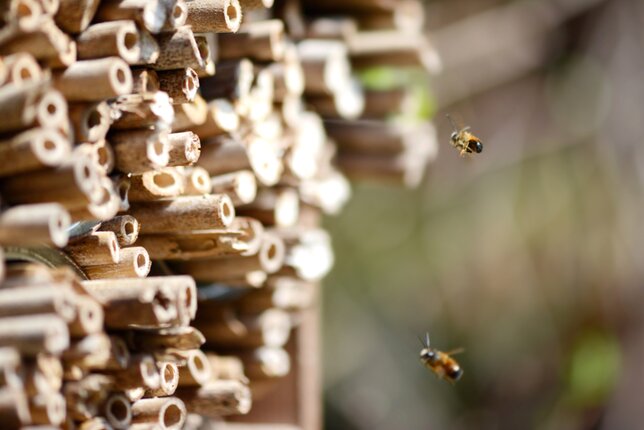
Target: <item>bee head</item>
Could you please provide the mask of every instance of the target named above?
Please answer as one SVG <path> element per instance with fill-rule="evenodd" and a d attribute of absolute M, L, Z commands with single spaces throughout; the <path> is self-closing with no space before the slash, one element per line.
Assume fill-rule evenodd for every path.
<path fill-rule="evenodd" d="M 483 146 L 481 142 L 479 141 L 477 141 L 475 145 L 475 150 L 477 153 L 481 153 L 483 149 Z"/>
<path fill-rule="evenodd" d="M 437 357 L 437 355 L 435 351 L 429 348 L 423 348 L 420 353 L 420 358 L 431 362 L 435 361 Z"/>

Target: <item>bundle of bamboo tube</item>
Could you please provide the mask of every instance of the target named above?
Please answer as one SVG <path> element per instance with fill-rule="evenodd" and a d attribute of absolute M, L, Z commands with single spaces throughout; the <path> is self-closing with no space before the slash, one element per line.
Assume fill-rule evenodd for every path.
<path fill-rule="evenodd" d="M 4 377 L 0 382 L 0 424 L 7 429 L 41 425 L 68 429 L 195 428 L 206 421 L 249 412 L 252 402 L 274 391 L 275 382 L 289 373 L 297 359 L 290 344 L 308 310 L 316 306 L 320 281 L 334 264 L 329 236 L 319 225 L 322 214 L 337 214 L 350 196 L 347 176 L 387 179 L 414 185 L 434 151 L 431 124 L 403 125 L 385 118 L 401 108 L 404 91 L 366 92 L 352 70 L 377 64 L 421 64 L 400 60 L 416 48 L 416 58 L 425 58 L 427 48 L 358 42 L 391 28 L 415 38 L 420 29 L 415 13 L 400 13 L 398 2 L 357 0 L 342 2 L 301 2 L 256 0 L 9 0 L 0 4 L 0 245 L 0 363 Z M 416 1 L 405 1 L 402 9 L 414 11 Z"/>

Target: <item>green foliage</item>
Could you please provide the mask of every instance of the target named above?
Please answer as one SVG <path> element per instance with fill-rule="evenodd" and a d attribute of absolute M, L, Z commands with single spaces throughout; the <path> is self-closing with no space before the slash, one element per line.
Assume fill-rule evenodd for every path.
<path fill-rule="evenodd" d="M 602 404 L 610 394 L 618 378 L 621 358 L 619 346 L 617 340 L 613 334 L 605 332 L 594 331 L 584 333 L 576 340 L 571 354 L 569 367 L 567 375 L 567 399 L 571 404 L 581 407 L 589 407 Z"/>

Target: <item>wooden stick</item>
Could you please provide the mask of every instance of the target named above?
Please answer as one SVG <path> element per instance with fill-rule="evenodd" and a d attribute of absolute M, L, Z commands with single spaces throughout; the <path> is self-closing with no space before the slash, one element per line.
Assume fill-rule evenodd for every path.
<path fill-rule="evenodd" d="M 131 405 L 128 399 L 123 394 L 115 393 L 110 396 L 106 402 L 104 408 L 104 415 L 113 428 L 121 430 L 129 428 L 132 420 Z"/>
<path fill-rule="evenodd" d="M 68 213 L 60 204 L 44 204 L 17 206 L 6 210 L 0 214 L 0 245 L 11 245 L 26 246 L 41 243 L 51 244 L 63 248 L 68 242 L 68 229 L 70 222 L 70 217 Z"/>
<path fill-rule="evenodd" d="M 69 105 L 69 115 L 73 126 L 75 139 L 79 142 L 97 142 L 103 140 L 107 134 L 111 121 L 110 114 L 110 110 L 106 102 L 99 102 L 97 103 L 74 103 Z"/>
<path fill-rule="evenodd" d="M 69 33 L 78 33 L 84 30 L 88 27 L 94 16 L 101 0 L 81 0 L 80 5 L 78 0 L 60 0 L 60 5 L 55 16 L 56 23 L 60 28 Z"/>
<path fill-rule="evenodd" d="M 191 26 L 195 32 L 206 33 L 210 32 L 221 33 L 233 33 L 238 31 L 242 18 L 242 9 L 238 0 L 194 0 L 187 3 L 188 9 L 188 15 L 186 24 Z"/>
<path fill-rule="evenodd" d="M 121 215 L 103 222 L 97 227 L 97 231 L 110 231 L 115 234 L 119 246 L 129 246 L 135 243 L 138 237 L 140 227 L 138 221 L 130 215 Z"/>
<path fill-rule="evenodd" d="M 115 189 L 114 184 L 108 176 L 101 176 L 99 179 L 98 189 L 100 192 L 100 196 L 96 202 L 92 202 L 85 208 L 76 209 L 71 212 L 72 218 L 78 220 L 83 219 L 106 220 L 110 219 L 116 215 L 120 208 L 120 198 Z"/>
<path fill-rule="evenodd" d="M 85 235 L 71 238 L 65 250 L 77 264 L 83 266 L 107 264 L 112 264 L 120 261 L 120 248 L 115 233 L 110 231 L 96 231 Z"/>
<path fill-rule="evenodd" d="M 137 202 L 152 201 L 170 197 L 175 197 L 179 195 L 183 192 L 183 177 L 173 168 L 165 168 L 160 170 L 149 171 L 139 175 L 133 175 L 129 177 L 130 185 L 130 189 L 128 195 L 130 202 Z"/>
<path fill-rule="evenodd" d="M 393 11 L 381 12 L 373 12 L 366 14 L 359 14 L 355 16 L 361 29 L 368 30 L 382 30 L 395 29 L 413 34 L 417 34 L 421 33 L 423 28 L 425 15 L 423 8 L 425 6 L 418 0 L 401 0 Z"/>
<path fill-rule="evenodd" d="M 352 66 L 356 68 L 363 68 L 386 65 L 391 66 L 421 66 L 430 71 L 440 67 L 435 50 L 425 37 L 420 37 L 416 34 L 393 30 L 358 32 L 348 40 L 348 44 Z"/>
<path fill-rule="evenodd" d="M 172 133 L 168 135 L 169 159 L 168 166 L 188 166 L 194 164 L 199 159 L 201 148 L 200 138 L 194 133 L 190 131 L 184 132 Z"/>
<path fill-rule="evenodd" d="M 182 400 L 176 397 L 170 397 L 166 398 L 142 399 L 132 404 L 132 423 L 149 423 L 156 424 L 160 429 L 167 430 L 177 430 L 183 428 L 187 413 L 186 408 Z"/>
<path fill-rule="evenodd" d="M 178 197 L 170 201 L 158 201 L 133 204 L 130 210 L 130 214 L 137 218 L 141 224 L 141 233 L 163 233 L 220 228 L 229 226 L 235 215 L 234 207 L 229 197 L 224 194 L 215 194 L 202 196 L 186 196 Z"/>
<path fill-rule="evenodd" d="M 196 95 L 199 88 L 199 78 L 194 69 L 188 67 L 182 70 L 164 71 L 158 72 L 160 89 L 168 93 L 172 100 L 172 104 L 180 104 L 192 102 Z"/>
<path fill-rule="evenodd" d="M 399 1 L 395 0 L 328 0 L 324 2 L 315 2 L 307 0 L 303 3 L 307 11 L 316 11 L 328 13 L 347 13 L 389 11 L 394 10 Z"/>
<path fill-rule="evenodd" d="M 268 65 L 274 78 L 274 99 L 278 101 L 283 101 L 289 95 L 300 97 L 303 94 L 305 86 L 303 69 L 300 60 L 297 48 L 292 42 L 285 43 L 284 54 L 282 61 L 273 63 Z"/>
<path fill-rule="evenodd" d="M 157 329 L 135 330 L 128 333 L 128 342 L 134 349 L 142 351 L 152 351 L 170 348 L 185 350 L 196 349 L 205 343 L 205 339 L 201 333 L 193 327 L 174 327 Z"/>
<path fill-rule="evenodd" d="M 257 61 L 264 62 L 279 61 L 283 58 L 285 49 L 284 34 L 284 25 L 283 21 L 277 19 L 253 22 L 246 24 L 237 32 L 233 34 L 221 34 L 218 39 L 219 45 L 218 49 L 219 59 L 224 60 L 242 58 L 246 57 Z"/>
<path fill-rule="evenodd" d="M 111 21 L 103 22 L 91 25 L 79 35 L 76 40 L 77 46 L 77 55 L 79 60 L 115 56 L 119 57 L 129 64 L 134 64 L 139 60 L 141 53 L 141 49 L 139 45 L 139 35 L 134 21 L 123 20 L 121 21 Z"/>
<path fill-rule="evenodd" d="M 9 428 L 21 428 L 22 423 L 31 422 L 31 417 L 26 396 L 22 387 L 14 387 L 10 385 L 0 387 L 0 421 Z"/>
<path fill-rule="evenodd" d="M 240 170 L 242 171 L 233 172 L 226 174 L 211 177 L 212 192 L 229 195 L 235 206 L 251 203 L 255 199 L 257 192 L 257 186 L 255 177 L 251 171 L 247 170 Z"/>
<path fill-rule="evenodd" d="M 156 363 L 159 369 L 160 377 L 160 384 L 158 388 L 149 390 L 146 391 L 146 396 L 151 397 L 158 397 L 171 396 L 177 389 L 180 377 L 179 370 L 176 364 L 168 361 L 164 361 Z"/>
<path fill-rule="evenodd" d="M 337 89 L 333 96 L 322 95 L 307 97 L 307 101 L 311 104 L 317 113 L 324 117 L 353 119 L 359 117 L 364 109 L 365 103 L 364 96 L 360 82 L 356 77 L 345 81 L 345 86 Z"/>
<path fill-rule="evenodd" d="M 168 133 L 157 129 L 143 129 L 139 130 L 130 130 L 110 134 L 108 138 L 114 150 L 115 158 L 115 167 L 119 170 L 125 173 L 142 173 L 162 167 L 166 166 L 169 161 L 169 154 Z"/>
<path fill-rule="evenodd" d="M 0 319 L 0 346 L 12 346 L 19 350 L 22 354 L 32 356 L 44 351 L 55 355 L 60 353 L 69 346 L 69 335 L 67 327 L 65 323 L 60 317 L 47 314 L 43 315 L 35 315 L 4 318 Z"/>
<path fill-rule="evenodd" d="M 183 195 L 201 195 L 210 194 L 212 189 L 210 181 L 210 176 L 206 170 L 200 167 L 190 167 L 181 169 L 181 173 L 183 177 L 184 187 Z"/>
<path fill-rule="evenodd" d="M 157 41 L 151 33 L 145 29 L 139 27 L 139 38 L 140 56 L 138 60 L 135 64 L 140 65 L 144 65 L 149 66 L 155 63 L 158 59 L 160 55 L 160 47 Z"/>
<path fill-rule="evenodd" d="M 311 19 L 308 24 L 306 38 L 309 39 L 319 39 L 338 40 L 345 41 L 359 30 L 358 29 L 355 16 L 346 17 L 344 16 L 337 16 L 327 17 L 324 16 Z"/>
<path fill-rule="evenodd" d="M 96 15 L 97 21 L 110 21 L 128 19 L 135 20 L 152 33 L 158 33 L 162 28 L 166 20 L 167 10 L 164 2 L 160 0 L 102 0 Z"/>
<path fill-rule="evenodd" d="M 245 245 L 245 250 L 241 252 L 241 255 L 248 256 L 258 253 L 263 243 L 264 233 L 264 228 L 262 224 L 259 220 L 252 218 L 240 216 L 237 216 L 229 228 L 243 233 L 237 239 Z"/>
<path fill-rule="evenodd" d="M 138 277 L 142 278 L 146 277 L 150 270 L 151 266 L 151 262 L 147 250 L 142 247 L 127 247 L 120 250 L 119 262 L 102 265 L 93 265 L 82 268 L 89 279 L 108 279 Z"/>
<path fill-rule="evenodd" d="M 199 69 L 203 68 L 208 54 L 204 46 L 200 47 L 196 40 L 192 29 L 188 26 L 184 26 L 176 29 L 175 33 L 165 33 L 158 36 L 157 40 L 160 50 L 160 54 L 155 63 L 150 65 L 157 70 L 166 70 L 183 69 L 187 67 L 195 69 Z"/>

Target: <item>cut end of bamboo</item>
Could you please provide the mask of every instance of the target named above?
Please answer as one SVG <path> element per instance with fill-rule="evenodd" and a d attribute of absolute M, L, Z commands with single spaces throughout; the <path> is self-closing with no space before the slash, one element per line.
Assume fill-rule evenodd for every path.
<path fill-rule="evenodd" d="M 129 428 L 132 418 L 131 406 L 129 401 L 123 394 L 113 394 L 107 401 L 105 407 L 105 415 L 109 423 L 116 429 L 125 429 Z"/>

